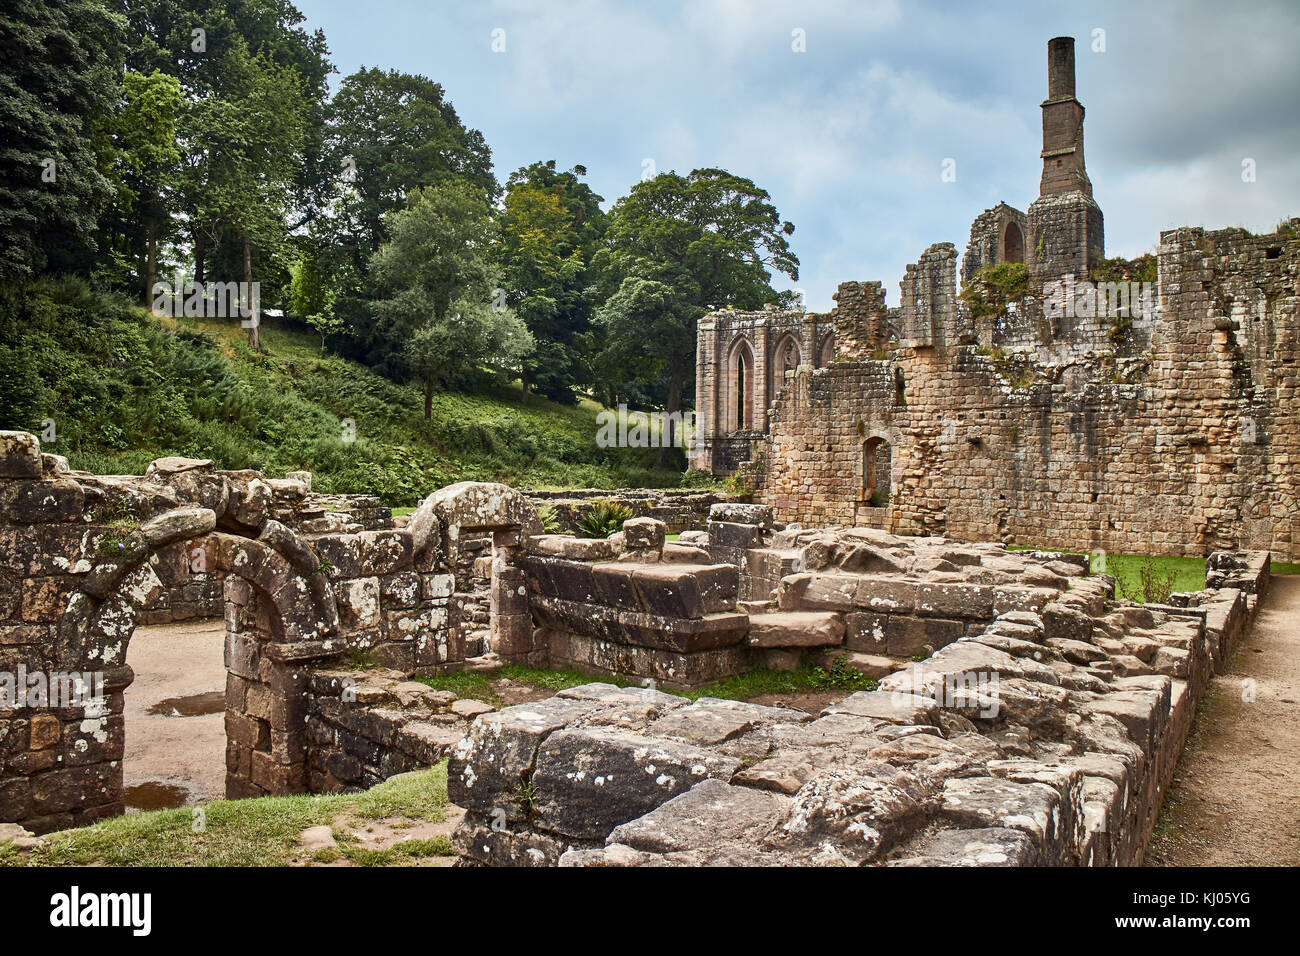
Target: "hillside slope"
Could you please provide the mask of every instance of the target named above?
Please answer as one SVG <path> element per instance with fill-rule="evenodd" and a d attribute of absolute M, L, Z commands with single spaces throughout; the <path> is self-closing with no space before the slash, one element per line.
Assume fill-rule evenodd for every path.
<path fill-rule="evenodd" d="M 322 354 L 315 336 L 263 324 L 261 354 L 252 353 L 236 320 L 161 319 L 124 302 L 99 296 L 74 281 L 48 281 L 29 288 L 24 295 L 6 289 L 0 304 L 0 427 L 49 433 L 52 420 L 54 440 L 43 440 L 44 449 L 67 456 L 73 467 L 100 473 L 141 473 L 151 459 L 164 455 L 213 458 L 221 469 L 255 468 L 275 477 L 296 469 L 313 471 L 315 491 L 376 494 L 392 506 L 411 506 L 433 489 L 460 480 L 497 480 L 528 487 L 675 486 L 681 474 L 653 469 L 654 450 L 600 449 L 595 445 L 597 404 L 586 400 L 571 408 L 534 398 L 521 407 L 517 382 L 474 395 L 443 393 L 435 395 L 432 420 L 425 422 L 419 388 L 392 382 L 353 362 Z"/>

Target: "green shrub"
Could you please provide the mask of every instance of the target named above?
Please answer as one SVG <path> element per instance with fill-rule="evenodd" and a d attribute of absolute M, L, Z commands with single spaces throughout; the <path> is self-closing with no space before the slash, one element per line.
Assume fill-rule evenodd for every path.
<path fill-rule="evenodd" d="M 598 499 L 592 503 L 589 509 L 575 516 L 575 525 L 582 536 L 590 538 L 606 538 L 621 530 L 623 522 L 633 517 L 632 512 L 626 507 L 608 499 Z"/>
<path fill-rule="evenodd" d="M 964 287 L 959 297 L 974 319 L 978 320 L 999 315 L 1005 312 L 1008 304 L 1029 294 L 1029 273 L 1024 263 L 1003 263 L 982 269 L 971 282 Z"/>
<path fill-rule="evenodd" d="M 683 475 L 678 487 L 693 489 L 709 489 L 724 487 L 709 471 L 702 469 L 690 468 Z"/>
<path fill-rule="evenodd" d="M 546 534 L 553 534 L 560 533 L 560 526 L 554 507 L 547 505 L 543 505 L 537 509 L 539 518 L 542 524 L 543 530 Z"/>

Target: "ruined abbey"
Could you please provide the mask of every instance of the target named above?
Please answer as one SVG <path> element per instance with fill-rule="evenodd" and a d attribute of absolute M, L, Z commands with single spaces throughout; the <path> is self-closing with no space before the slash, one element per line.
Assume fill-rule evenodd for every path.
<path fill-rule="evenodd" d="M 1103 220 L 1084 167 L 1083 108 L 1075 96 L 1073 39 L 1050 41 L 1040 195 L 1024 212 L 1003 203 L 975 219 L 957 287 L 957 250 L 937 243 L 906 271 L 900 306 L 888 307 L 880 283 L 842 283 L 830 314 L 716 312 L 699 323 L 696 467 L 740 477 L 742 493 L 620 491 L 633 516 L 606 538 L 568 534 L 589 493 L 528 493 L 497 483 L 461 482 L 430 492 L 412 513 L 397 516 L 376 497 L 313 492 L 311 473 L 222 470 L 210 459 L 159 457 L 139 476 L 80 472 L 27 431 L 0 431 L 0 825 L 19 825 L 23 840 L 124 813 L 125 699 L 137 677 L 126 655 L 137 624 L 223 617 L 225 793 L 228 798 L 353 791 L 447 761 L 447 799 L 463 812 L 448 843 L 464 865 L 560 866 L 847 865 L 1141 865 L 1200 701 L 1229 666 L 1275 586 L 1272 559 L 1300 560 L 1300 425 L 1293 411 L 1300 346 L 1300 219 L 1267 236 L 1183 228 L 1162 233 L 1154 274 L 1104 258 Z M 1132 602 L 1084 551 L 1206 556 L 1205 587 Z M 505 665 L 588 675 L 502 708 L 423 681 L 462 670 L 496 673 Z M 810 671 L 854 675 L 811 705 L 681 693 L 754 673 Z"/>
<path fill-rule="evenodd" d="M 1300 223 L 1293 219 L 1273 234 L 1256 236 L 1239 229 L 1180 228 L 1161 232 L 1153 283 L 1105 269 L 1103 219 L 1084 166 L 1083 107 L 1075 96 L 1073 38 L 1048 43 L 1048 98 L 1042 103 L 1043 169 L 1038 198 L 1024 211 L 1002 203 L 975 218 L 961 266 L 962 294 L 957 289 L 958 254 L 950 242 L 931 245 L 902 277 L 900 304 L 888 307 L 880 282 L 843 282 L 831 313 L 717 311 L 699 322 L 694 466 L 721 475 L 736 473 L 783 521 L 866 526 L 902 533 L 1120 553 L 1202 555 L 1221 548 L 1263 548 L 1286 560 L 1300 559 L 1299 422 L 1293 409 L 1300 377 Z M 991 270 L 1010 264 L 1023 271 L 1023 285 L 1004 304 L 971 297 Z"/>

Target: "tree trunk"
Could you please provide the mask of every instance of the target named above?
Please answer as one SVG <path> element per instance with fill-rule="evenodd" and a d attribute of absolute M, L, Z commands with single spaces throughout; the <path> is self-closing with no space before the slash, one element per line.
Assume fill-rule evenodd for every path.
<path fill-rule="evenodd" d="M 205 281 L 205 256 L 206 250 L 205 237 L 201 229 L 197 225 L 194 231 L 195 261 L 195 283 L 201 287 Z"/>
<path fill-rule="evenodd" d="M 674 361 L 670 371 L 669 385 L 667 399 L 668 431 L 667 440 L 661 435 L 660 445 L 657 464 L 661 469 L 668 466 L 667 457 L 669 449 L 676 447 L 677 423 L 673 416 L 681 411 L 682 388 L 684 376 L 684 371 L 680 362 Z"/>
<path fill-rule="evenodd" d="M 260 352 L 260 301 L 257 308 L 253 308 L 255 298 L 252 293 L 251 243 L 246 233 L 242 240 L 244 293 L 247 297 L 245 305 L 252 313 L 249 318 L 250 324 L 248 328 L 250 346 L 254 352 Z"/>
<path fill-rule="evenodd" d="M 146 308 L 152 308 L 157 271 L 157 244 L 156 240 L 157 224 L 155 216 L 150 215 L 147 222 L 145 247 L 143 302 Z M 180 290 L 172 290 L 176 293 Z"/>

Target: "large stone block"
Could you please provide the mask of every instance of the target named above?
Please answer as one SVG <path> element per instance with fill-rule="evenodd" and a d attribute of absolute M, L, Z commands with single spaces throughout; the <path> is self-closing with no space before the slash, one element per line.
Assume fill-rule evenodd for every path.
<path fill-rule="evenodd" d="M 833 612 L 779 612 L 750 616 L 748 641 L 749 646 L 761 648 L 790 647 L 823 647 L 840 645 L 844 641 L 845 627 L 843 615 Z"/>
<path fill-rule="evenodd" d="M 35 435 L 21 431 L 0 431 L 0 478 L 40 478 L 43 473 L 40 444 Z"/>
<path fill-rule="evenodd" d="M 682 743 L 594 729 L 556 731 L 540 745 L 532 781 L 535 819 L 539 828 L 575 839 L 604 840 L 615 827 L 642 816 L 709 777 L 728 779 L 740 768 L 740 761 Z"/>

